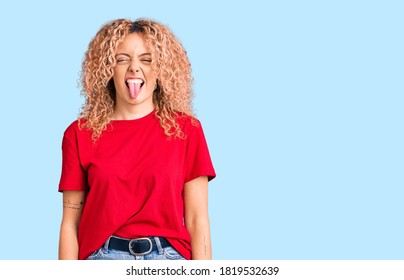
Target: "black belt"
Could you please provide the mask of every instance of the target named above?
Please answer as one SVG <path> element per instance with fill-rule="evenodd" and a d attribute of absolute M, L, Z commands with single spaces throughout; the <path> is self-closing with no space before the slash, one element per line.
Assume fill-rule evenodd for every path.
<path fill-rule="evenodd" d="M 157 250 L 157 246 L 155 238 L 153 237 L 146 238 L 128 239 L 119 238 L 112 236 L 109 241 L 109 249 L 113 249 L 128 252 L 135 256 L 139 256 L 147 254 L 154 250 Z M 171 245 L 165 238 L 157 237 L 160 241 L 162 249 Z"/>

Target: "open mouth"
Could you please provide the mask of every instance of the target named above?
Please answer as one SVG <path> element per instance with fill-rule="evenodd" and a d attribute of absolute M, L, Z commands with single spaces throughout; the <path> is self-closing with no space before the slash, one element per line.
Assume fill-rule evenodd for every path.
<path fill-rule="evenodd" d="M 141 89 L 144 84 L 144 82 L 142 79 L 138 78 L 131 78 L 126 80 L 126 84 L 129 89 L 130 97 L 134 99 L 137 98 L 138 95 Z"/>

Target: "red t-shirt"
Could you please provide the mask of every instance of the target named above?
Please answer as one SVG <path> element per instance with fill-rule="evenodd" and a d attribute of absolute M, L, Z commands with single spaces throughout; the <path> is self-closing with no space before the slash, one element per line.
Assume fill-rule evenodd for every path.
<path fill-rule="evenodd" d="M 76 120 L 65 131 L 62 144 L 63 158 L 59 191 L 70 190 L 87 190 L 87 197 L 78 231 L 79 259 L 85 259 L 96 250 L 112 235 L 127 238 L 154 236 L 166 237 L 173 247 L 186 259 L 190 259 L 191 255 L 190 236 L 184 224 L 184 212 L 183 189 L 185 183 L 200 176 L 208 176 L 209 180 L 216 177 L 200 121 L 187 116 L 178 117 L 177 121 L 185 135 L 185 139 L 166 137 L 154 112 L 135 120 L 113 120 L 95 143 L 91 140 L 91 131 L 84 128 L 80 130 Z"/>

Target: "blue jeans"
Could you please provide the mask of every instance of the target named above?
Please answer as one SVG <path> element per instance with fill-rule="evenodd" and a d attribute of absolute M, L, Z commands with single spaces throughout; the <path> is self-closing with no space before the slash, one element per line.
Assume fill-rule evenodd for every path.
<path fill-rule="evenodd" d="M 105 242 L 101 248 L 97 250 L 88 257 L 87 260 L 185 260 L 185 258 L 180 255 L 172 246 L 167 246 L 169 247 L 162 248 L 159 238 L 154 238 L 158 248 L 145 255 L 139 256 L 135 256 L 128 252 L 112 249 L 108 249 L 109 243 L 110 238 Z"/>

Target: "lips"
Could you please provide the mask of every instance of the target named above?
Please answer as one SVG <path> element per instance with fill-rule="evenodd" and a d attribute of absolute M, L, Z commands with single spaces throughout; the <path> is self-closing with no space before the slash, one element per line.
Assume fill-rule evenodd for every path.
<path fill-rule="evenodd" d="M 143 79 L 139 78 L 128 78 L 126 81 L 126 85 L 128 86 L 129 90 L 130 97 L 133 99 L 136 99 L 139 94 L 140 90 L 144 83 Z"/>

